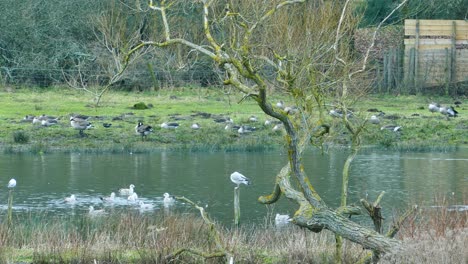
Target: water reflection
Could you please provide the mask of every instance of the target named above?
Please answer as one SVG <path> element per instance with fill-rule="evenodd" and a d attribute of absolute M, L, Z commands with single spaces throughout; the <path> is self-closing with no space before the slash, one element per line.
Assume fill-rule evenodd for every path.
<path fill-rule="evenodd" d="M 19 183 L 15 191 L 14 210 L 18 212 L 29 211 L 50 211 L 59 214 L 73 214 L 86 213 L 90 204 L 97 209 L 104 208 L 115 210 L 139 210 L 139 203 L 131 203 L 124 197 L 117 194 L 119 189 L 134 184 L 139 197 L 144 203 L 152 204 L 156 212 L 163 211 L 163 193 L 167 192 L 176 195 L 182 195 L 205 206 L 210 214 L 216 219 L 225 223 L 231 223 L 233 216 L 233 191 L 234 185 L 228 178 L 233 171 L 238 171 L 250 178 L 254 185 L 241 187 L 241 204 L 242 218 L 244 222 L 263 222 L 267 215 L 273 216 L 277 213 L 293 215 L 295 204 L 283 198 L 277 205 L 268 207 L 257 203 L 258 196 L 270 193 L 273 187 L 274 177 L 288 159 L 281 151 L 263 153 L 210 153 L 164 152 L 149 154 L 115 154 L 99 155 L 74 153 L 38 155 L 24 154 L 2 154 L 0 158 L 0 183 L 5 191 L 8 179 L 15 177 Z M 417 202 L 432 206 L 434 197 L 439 194 L 450 194 L 454 203 L 462 203 L 467 192 L 468 150 L 464 149 L 455 152 L 443 153 L 422 153 L 371 151 L 360 152 L 351 167 L 349 203 L 359 203 L 359 199 L 368 195 L 373 201 L 381 191 L 386 191 L 383 201 L 384 214 L 389 214 L 392 208 L 405 208 L 409 203 Z M 341 185 L 342 169 L 346 156 L 345 151 L 332 151 L 325 155 L 310 151 L 304 157 L 305 169 L 316 189 L 329 206 L 338 207 Z M 109 196 L 112 191 L 118 195 L 113 203 L 105 203 L 98 197 Z M 7 192 L 0 192 L 0 200 L 1 209 L 6 210 Z M 64 202 L 64 198 L 75 193 L 78 202 L 72 204 Z M 171 210 L 188 209 L 185 205 L 177 202 Z M 140 210 L 144 213 L 153 210 Z"/>

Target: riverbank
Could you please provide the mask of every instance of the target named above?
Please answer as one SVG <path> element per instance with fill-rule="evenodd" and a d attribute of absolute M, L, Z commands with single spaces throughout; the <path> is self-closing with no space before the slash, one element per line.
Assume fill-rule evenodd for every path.
<path fill-rule="evenodd" d="M 105 94 L 99 107 L 95 107 L 92 102 L 92 95 L 81 91 L 64 88 L 58 89 L 9 89 L 0 90 L 0 127 L 1 147 L 5 153 L 28 152 L 36 153 L 57 152 L 94 152 L 98 153 L 147 152 L 167 150 L 214 151 L 260 151 L 282 147 L 284 143 L 283 131 L 273 131 L 273 125 L 265 125 L 266 116 L 252 100 L 245 100 L 238 105 L 239 96 L 222 94 L 219 90 L 204 88 L 184 88 L 145 93 L 111 92 Z M 435 101 L 445 105 L 453 105 L 453 98 L 428 98 L 420 96 L 369 96 L 355 105 L 354 110 L 358 115 L 369 118 L 376 110 L 385 112 L 379 125 L 367 124 L 363 145 L 386 148 L 412 150 L 444 150 L 468 145 L 468 119 L 466 114 L 468 99 L 460 100 L 461 104 L 457 109 L 459 117 L 448 120 L 439 113 L 430 113 L 427 108 L 428 102 Z M 345 132 L 337 128 L 338 120 L 328 115 L 327 120 L 333 127 L 326 142 L 327 146 L 337 146 L 346 145 L 349 140 Z M 94 127 L 85 131 L 87 137 L 82 137 L 70 126 L 69 119 L 72 114 L 88 115 Z M 58 117 L 58 123 L 47 127 L 22 119 L 28 115 L 39 116 L 43 114 Z M 238 125 L 249 125 L 257 128 L 253 133 L 240 134 L 234 129 L 225 129 L 226 123 L 221 120 L 229 117 Z M 135 126 L 139 121 L 152 126 L 154 132 L 145 138 L 136 135 Z M 400 133 L 379 129 L 384 125 L 397 125 L 403 127 Z M 176 129 L 165 129 L 160 126 L 163 122 L 177 122 L 180 126 Z M 191 129 L 193 123 L 200 125 L 199 129 Z M 288 104 L 292 104 L 292 100 L 281 98 Z M 251 116 L 256 116 L 257 122 L 249 120 Z M 144 109 L 134 107 L 141 102 Z"/>
<path fill-rule="evenodd" d="M 214 253 L 218 249 L 210 233 L 210 228 L 194 211 L 182 213 L 158 212 L 151 215 L 127 212 L 113 213 L 101 216 L 82 216 L 55 217 L 48 215 L 32 215 L 21 220 L 14 217 L 10 227 L 6 221 L 0 222 L 0 262 L 5 263 L 208 263 L 227 263 L 224 257 L 213 257 L 206 260 L 201 256 L 187 251 L 174 257 L 169 257 L 182 249 L 191 249 L 193 253 Z M 290 225 L 279 228 L 274 226 L 273 216 L 265 220 L 265 224 L 256 227 L 242 226 L 238 229 L 216 225 L 220 233 L 220 243 L 225 250 L 234 256 L 236 263 L 334 263 L 334 235 L 327 231 L 315 233 Z M 432 263 L 442 264 L 467 262 L 465 251 L 467 240 L 467 211 L 452 211 L 446 204 L 436 209 L 422 210 L 408 219 L 397 236 L 403 243 L 402 250 L 393 255 L 387 255 L 378 263 Z M 344 263 L 355 263 L 369 252 L 356 245 L 345 241 Z"/>

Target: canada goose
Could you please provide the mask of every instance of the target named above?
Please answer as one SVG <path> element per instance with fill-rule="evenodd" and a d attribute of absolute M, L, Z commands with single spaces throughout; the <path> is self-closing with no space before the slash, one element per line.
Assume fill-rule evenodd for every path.
<path fill-rule="evenodd" d="M 433 113 L 435 112 L 439 112 L 440 110 L 440 105 L 436 103 L 432 102 L 433 103 L 430 103 L 428 107 L 429 111 Z"/>
<path fill-rule="evenodd" d="M 77 130 L 79 130 L 79 135 L 83 137 L 85 135 L 83 131 L 92 127 L 91 123 L 85 119 L 77 118 L 79 117 L 72 117 L 74 116 L 70 117 L 70 123 L 73 128 Z"/>
<path fill-rule="evenodd" d="M 192 129 L 197 130 L 201 128 L 201 126 L 197 123 L 193 123 L 191 126 Z"/>
<path fill-rule="evenodd" d="M 105 210 L 104 209 L 96 210 L 95 210 L 93 206 L 89 206 L 89 210 L 88 214 L 91 216 L 96 216 L 105 214 Z"/>
<path fill-rule="evenodd" d="M 164 123 L 166 122 L 162 123 L 161 126 L 160 124 L 161 128 L 168 129 L 175 129 L 179 127 L 179 124 L 174 122 L 170 123 Z"/>
<path fill-rule="evenodd" d="M 401 126 L 391 125 L 385 125 L 387 126 L 383 126 L 382 125 L 381 130 L 387 130 L 395 132 L 400 132 L 402 130 Z"/>
<path fill-rule="evenodd" d="M 373 124 L 380 124 L 380 119 L 376 116 L 374 115 L 373 114 L 369 120 L 370 123 Z"/>
<path fill-rule="evenodd" d="M 68 203 L 72 203 L 76 202 L 76 196 L 73 194 L 68 197 L 66 197 L 65 196 L 64 201 Z"/>
<path fill-rule="evenodd" d="M 243 134 L 250 133 L 256 130 L 256 128 L 255 127 L 245 126 L 247 125 L 243 125 L 238 129 L 238 133 L 241 134 Z"/>
<path fill-rule="evenodd" d="M 250 185 L 250 181 L 247 177 L 236 171 L 230 175 L 230 177 L 231 181 L 237 185 L 236 189 L 239 188 L 240 184 Z"/>
<path fill-rule="evenodd" d="M 148 135 L 153 132 L 152 126 L 147 125 L 143 125 L 143 123 L 139 121 L 135 128 L 136 133 L 142 136 L 142 140 Z"/>
<path fill-rule="evenodd" d="M 456 117 L 458 116 L 458 112 L 451 106 L 447 108 L 447 116 L 452 117 Z"/>
<path fill-rule="evenodd" d="M 164 198 L 163 199 L 164 206 L 167 207 L 173 204 L 175 200 L 174 199 L 174 198 L 170 196 L 170 194 L 166 192 L 166 193 L 163 194 Z"/>
<path fill-rule="evenodd" d="M 288 216 L 290 215 L 282 215 L 277 213 L 275 217 L 275 225 L 278 227 L 284 226 L 288 224 L 288 223 L 293 220 Z"/>
<path fill-rule="evenodd" d="M 104 202 L 113 202 L 115 198 L 115 192 L 113 192 L 109 195 L 111 196 L 105 197 L 100 197 L 100 199 Z"/>
<path fill-rule="evenodd" d="M 119 189 L 119 194 L 122 195 L 129 195 L 133 194 L 135 186 L 132 184 L 131 183 L 128 189 L 127 188 L 123 188 Z"/>

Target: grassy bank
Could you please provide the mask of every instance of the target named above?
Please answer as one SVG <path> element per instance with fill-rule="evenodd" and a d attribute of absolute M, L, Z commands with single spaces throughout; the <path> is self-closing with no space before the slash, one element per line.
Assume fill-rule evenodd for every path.
<path fill-rule="evenodd" d="M 160 212 L 156 214 L 143 214 L 131 213 L 111 214 L 99 217 L 73 216 L 57 218 L 50 215 L 34 215 L 13 220 L 11 227 L 4 222 L 0 223 L 0 262 L 5 263 L 226 263 L 225 258 L 219 257 L 208 259 L 188 253 L 183 253 L 172 259 L 167 258 L 170 254 L 183 248 L 209 253 L 215 251 L 216 247 L 209 233 L 209 228 L 201 219 L 199 215 L 188 213 L 180 214 Z M 292 226 L 276 228 L 271 224 L 272 220 L 267 218 L 264 225 L 255 227 L 227 228 L 216 226 L 220 230 L 222 246 L 235 257 L 235 263 L 333 263 L 334 243 L 334 236 L 328 232 L 314 233 Z M 423 210 L 409 219 L 398 235 L 404 246 L 398 254 L 385 256 L 381 263 L 466 263 L 466 253 L 463 249 L 468 241 L 467 212 L 450 211 L 445 204 L 435 210 L 431 209 Z M 345 242 L 344 263 L 355 263 L 369 252 L 354 244 Z"/>
<path fill-rule="evenodd" d="M 266 117 L 251 99 L 238 104 L 239 95 L 227 95 L 218 90 L 194 88 L 184 88 L 144 93 L 110 92 L 104 95 L 101 106 L 93 107 L 91 94 L 65 88 L 57 89 L 0 89 L 0 127 L 1 147 L 6 152 L 47 152 L 51 151 L 114 152 L 149 152 L 164 149 L 186 149 L 194 151 L 255 151 L 281 147 L 284 141 L 282 132 L 273 132 L 271 126 L 264 126 Z M 428 102 L 435 101 L 449 105 L 453 103 L 452 98 L 427 98 L 419 96 L 383 96 L 366 98 L 355 105 L 355 111 L 358 115 L 370 117 L 373 113 L 366 111 L 373 108 L 387 113 L 379 125 L 368 124 L 363 143 L 367 145 L 399 149 L 445 149 L 468 144 L 468 119 L 465 111 L 468 106 L 468 100 L 462 100 L 461 107 L 457 108 L 460 113 L 460 117 L 448 120 L 438 113 L 432 114 L 427 109 Z M 78 136 L 78 132 L 70 127 L 69 116 L 74 113 L 89 115 L 95 128 L 86 131 L 88 136 L 83 138 Z M 240 135 L 234 130 L 224 130 L 225 124 L 213 122 L 216 117 L 231 117 L 236 124 L 246 124 L 257 127 L 256 131 L 247 135 Z M 57 125 L 45 127 L 21 120 L 27 115 L 37 116 L 42 114 L 50 115 L 60 118 Z M 328 121 L 334 128 L 329 136 L 329 144 L 346 144 L 349 139 L 337 125 L 339 121 L 330 116 Z M 134 128 L 138 121 L 153 126 L 155 131 L 144 142 L 135 132 Z M 380 125 L 395 124 L 403 127 L 403 131 L 398 133 L 380 130 Z M 181 126 L 175 130 L 161 129 L 160 124 L 164 122 L 178 122 Z M 134 105 L 141 102 L 151 108 L 141 110 L 135 109 Z M 202 129 L 194 130 L 189 127 L 194 123 L 199 123 Z M 253 123 L 248 120 L 251 115 L 258 116 L 258 122 Z M 103 127 L 104 123 L 111 124 L 109 128 Z M 286 97 L 285 102 L 292 104 Z"/>

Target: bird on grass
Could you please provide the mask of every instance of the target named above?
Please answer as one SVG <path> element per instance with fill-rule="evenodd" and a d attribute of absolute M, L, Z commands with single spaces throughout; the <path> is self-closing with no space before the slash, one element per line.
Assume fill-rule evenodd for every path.
<path fill-rule="evenodd" d="M 134 188 L 136 187 L 132 184 L 130 184 L 129 188 L 123 188 L 119 189 L 119 194 L 122 195 L 130 195 L 134 193 Z"/>
<path fill-rule="evenodd" d="M 370 123 L 373 124 L 380 124 L 380 120 L 376 115 L 372 115 L 370 119 L 369 120 Z"/>
<path fill-rule="evenodd" d="M 79 135 L 82 137 L 86 135 L 84 132 L 84 130 L 92 128 L 92 126 L 90 122 L 88 120 L 80 118 L 77 116 L 73 116 L 71 117 L 70 118 L 70 123 L 73 128 L 77 130 L 79 130 Z"/>
<path fill-rule="evenodd" d="M 179 127 L 179 124 L 174 122 L 168 123 L 164 123 L 166 122 L 162 123 L 161 126 L 160 124 L 161 128 L 168 129 L 175 129 Z"/>
<path fill-rule="evenodd" d="M 381 130 L 386 130 L 396 132 L 400 132 L 402 130 L 401 126 L 391 125 L 385 125 L 387 126 L 383 126 L 382 125 Z"/>
<path fill-rule="evenodd" d="M 440 106 L 438 103 L 433 102 L 431 103 L 430 103 L 428 107 L 429 111 L 433 113 L 435 112 L 439 112 Z"/>
<path fill-rule="evenodd" d="M 152 126 L 146 125 L 145 126 L 142 122 L 138 122 L 138 123 L 135 128 L 136 133 L 142 137 L 142 140 L 148 135 L 153 132 Z"/>
<path fill-rule="evenodd" d="M 236 171 L 230 175 L 230 177 L 231 181 L 237 185 L 236 189 L 240 187 L 240 184 L 250 185 L 250 181 L 247 177 Z"/>
<path fill-rule="evenodd" d="M 191 127 L 193 130 L 197 130 L 201 128 L 201 126 L 197 123 L 193 123 L 191 126 Z"/>
<path fill-rule="evenodd" d="M 65 196 L 64 201 L 68 203 L 72 203 L 76 202 L 76 196 L 73 194 L 68 197 L 66 197 Z"/>

